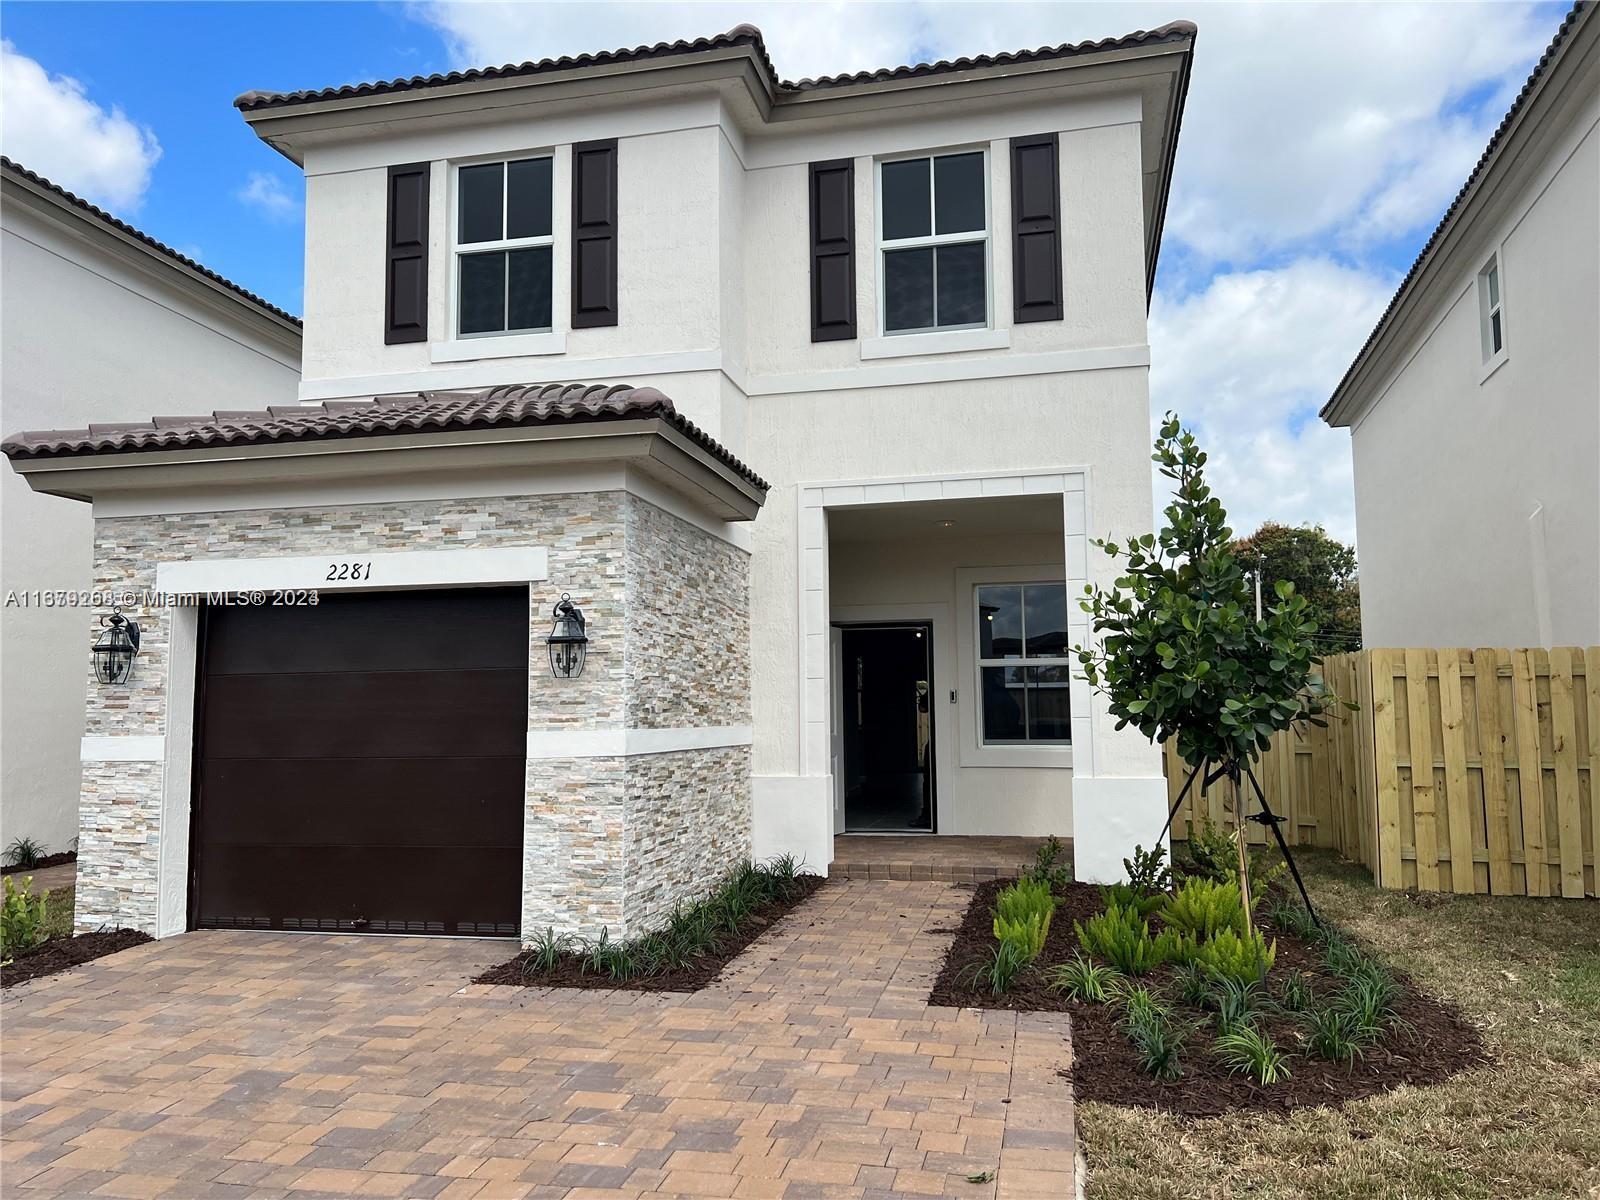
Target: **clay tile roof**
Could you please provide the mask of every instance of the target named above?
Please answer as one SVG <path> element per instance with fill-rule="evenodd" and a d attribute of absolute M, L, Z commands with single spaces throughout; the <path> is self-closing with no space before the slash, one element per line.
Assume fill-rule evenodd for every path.
<path fill-rule="evenodd" d="M 1195 24 L 1179 20 L 1149 31 L 1138 31 L 1124 36 L 1013 52 L 790 81 L 778 79 L 759 28 L 746 23 L 710 37 L 499 66 L 284 93 L 254 90 L 238 95 L 234 106 L 246 112 L 305 103 L 416 90 L 478 81 L 534 76 L 747 46 L 754 51 L 775 94 L 784 95 L 869 83 L 898 82 L 933 75 L 1051 60 L 1163 42 L 1181 42 L 1195 37 Z"/>
<path fill-rule="evenodd" d="M 270 408 L 264 411 L 222 411 L 186 417 L 159 417 L 146 422 L 97 425 L 78 430 L 23 432 L 6 438 L 0 448 L 8 458 L 26 460 L 86 455 L 126 454 L 174 449 L 265 444 L 385 435 L 646 419 L 658 419 L 677 430 L 763 491 L 768 484 L 689 420 L 678 414 L 671 400 L 654 388 L 617 384 L 548 384 L 431 391 L 361 400 Z"/>
<path fill-rule="evenodd" d="M 52 193 L 87 216 L 133 238 L 163 256 L 197 273 L 232 292 L 256 308 L 300 327 L 302 323 L 300 318 L 278 307 L 132 226 L 124 222 L 62 187 L 6 157 L 0 156 L 0 171 L 29 182 Z"/>
<path fill-rule="evenodd" d="M 1468 196 L 1586 10 L 1593 7 L 1592 0 L 1576 0 L 1491 137 L 1468 177 L 1459 190 L 1410 267 L 1380 318 L 1319 415 L 1327 420 L 1355 374 L 1387 329 L 1391 321 L 1408 297 L 1415 282 L 1445 234 L 1457 218 Z"/>

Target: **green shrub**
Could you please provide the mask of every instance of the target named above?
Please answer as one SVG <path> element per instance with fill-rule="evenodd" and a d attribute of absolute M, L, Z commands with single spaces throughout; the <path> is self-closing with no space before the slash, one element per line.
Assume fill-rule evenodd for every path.
<path fill-rule="evenodd" d="M 1185 873 L 1191 877 L 1209 878 L 1218 882 L 1237 881 L 1238 863 L 1238 851 L 1234 836 L 1217 828 L 1208 817 L 1197 832 L 1191 823 L 1184 867 Z"/>
<path fill-rule="evenodd" d="M 1243 983 L 1259 982 L 1270 969 L 1275 958 L 1276 944 L 1267 945 L 1260 931 L 1253 931 L 1249 938 L 1242 937 L 1230 927 L 1214 935 L 1211 939 L 1198 945 L 1193 953 L 1193 960 L 1214 977 L 1230 979 Z"/>
<path fill-rule="evenodd" d="M 1295 1013 L 1310 1010 L 1314 1003 L 1314 994 L 1310 978 L 1302 971 L 1295 969 L 1282 978 L 1277 988 L 1277 1002 L 1280 1008 L 1287 1012 Z"/>
<path fill-rule="evenodd" d="M 1242 982 L 1236 979 L 1224 977 L 1214 977 L 1210 999 L 1216 1010 L 1216 1025 L 1219 1033 L 1227 1033 L 1251 1024 L 1255 1017 L 1260 994 L 1258 982 Z"/>
<path fill-rule="evenodd" d="M 34 869 L 46 855 L 46 847 L 31 837 L 20 836 L 13 839 L 8 845 L 3 855 L 6 866 L 29 870 Z"/>
<path fill-rule="evenodd" d="M 1063 992 L 1071 998 L 1086 1003 L 1106 1003 L 1115 992 L 1119 977 L 1111 968 L 1094 963 L 1078 952 L 1070 962 L 1053 967 L 1048 974 L 1048 987 Z"/>
<path fill-rule="evenodd" d="M 1092 956 L 1105 960 L 1125 975 L 1138 976 L 1146 974 L 1163 964 L 1186 955 L 1180 936 L 1171 930 L 1163 931 L 1159 937 L 1152 938 L 1147 923 L 1136 910 L 1112 904 L 1102 913 L 1074 926 L 1080 945 Z"/>
<path fill-rule="evenodd" d="M 1043 949 L 1048 932 L 1049 918 L 1036 913 L 1024 918 L 1008 919 L 996 915 L 993 921 L 993 933 L 998 941 L 1015 945 L 1023 955 L 1026 962 L 1031 962 L 1037 958 Z"/>
<path fill-rule="evenodd" d="M 999 894 L 993 916 L 993 933 L 999 941 L 1016 943 L 1029 963 L 1037 958 L 1045 943 L 1056 904 L 1047 883 L 1025 878 L 1010 884 Z"/>
<path fill-rule="evenodd" d="M 1221 882 L 1198 876 L 1187 879 L 1172 896 L 1166 898 L 1160 913 L 1166 925 L 1187 935 L 1202 945 L 1226 929 L 1242 935 L 1245 929 L 1245 916 L 1237 881 Z"/>
<path fill-rule="evenodd" d="M 573 946 L 573 938 L 566 934 L 556 934 L 552 927 L 547 927 L 542 933 L 537 935 L 529 945 L 527 954 L 521 968 L 523 975 L 548 974 L 555 970 L 564 956 L 570 952 Z"/>
<path fill-rule="evenodd" d="M 1014 941 L 1001 940 L 996 942 L 990 949 L 988 956 L 967 968 L 963 973 L 963 978 L 974 987 L 985 988 L 995 995 L 1001 995 L 1008 991 L 1030 962 L 1022 946 Z"/>
<path fill-rule="evenodd" d="M 1139 893 L 1128 883 L 1119 883 L 1110 885 L 1102 885 L 1099 890 L 1103 906 L 1109 909 L 1113 904 L 1126 909 L 1136 909 L 1141 917 L 1149 917 L 1160 910 L 1168 897 L 1162 893 L 1146 895 Z"/>
<path fill-rule="evenodd" d="M 1136 845 L 1132 857 L 1122 860 L 1128 877 L 1127 885 L 1140 895 L 1148 896 L 1169 891 L 1172 881 L 1170 867 L 1165 863 L 1166 847 L 1158 844 L 1152 851 L 1145 851 L 1142 846 Z"/>
<path fill-rule="evenodd" d="M 1290 902 L 1282 898 L 1274 898 L 1268 905 L 1266 911 L 1267 918 L 1276 930 L 1306 940 L 1310 940 L 1318 936 L 1319 930 L 1310 912 L 1301 905 Z"/>
<path fill-rule="evenodd" d="M 1230 1073 L 1247 1073 L 1260 1084 L 1266 1085 L 1290 1078 L 1291 1074 L 1283 1055 L 1269 1037 L 1253 1026 L 1245 1025 L 1220 1034 L 1214 1042 L 1214 1052 Z"/>
<path fill-rule="evenodd" d="M 1073 881 L 1070 866 L 1057 864 L 1065 852 L 1065 845 L 1056 835 L 1050 835 L 1036 849 L 1036 860 L 1027 877 L 1031 881 L 1042 883 L 1053 890 Z"/>
<path fill-rule="evenodd" d="M 47 939 L 46 914 L 49 892 L 34 897 L 30 893 L 31 877 L 24 877 L 21 890 L 17 889 L 9 876 L 4 879 L 4 894 L 3 905 L 0 909 L 0 961 L 10 962 L 19 954 L 25 953 L 43 943 Z"/>
<path fill-rule="evenodd" d="M 1213 985 L 1211 979 L 1200 965 L 1192 961 L 1178 963 L 1174 973 L 1174 979 L 1179 997 L 1183 1002 L 1196 1008 L 1205 1007 L 1211 1000 Z"/>
<path fill-rule="evenodd" d="M 1391 1028 L 1403 1024 L 1394 1008 L 1399 992 L 1398 987 L 1388 975 L 1368 975 L 1352 977 L 1343 989 L 1333 1000 L 1332 1007 L 1347 1018 L 1353 1031 L 1363 1040 L 1376 1042 Z"/>
<path fill-rule="evenodd" d="M 1125 1031 L 1144 1070 L 1159 1079 L 1169 1080 L 1177 1078 L 1181 1073 L 1180 1053 L 1188 1031 L 1163 1015 L 1133 1023 Z"/>

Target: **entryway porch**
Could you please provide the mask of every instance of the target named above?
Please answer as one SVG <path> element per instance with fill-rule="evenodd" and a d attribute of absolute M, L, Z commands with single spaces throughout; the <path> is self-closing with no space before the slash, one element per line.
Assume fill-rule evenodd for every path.
<path fill-rule="evenodd" d="M 1019 876 L 1035 864 L 1037 849 L 1046 839 L 1026 836 L 841 834 L 834 838 L 833 860 L 829 867 L 829 878 L 916 880 L 970 882 Z M 1063 854 L 1057 865 L 1070 866 L 1072 859 L 1072 842 L 1065 838 Z"/>

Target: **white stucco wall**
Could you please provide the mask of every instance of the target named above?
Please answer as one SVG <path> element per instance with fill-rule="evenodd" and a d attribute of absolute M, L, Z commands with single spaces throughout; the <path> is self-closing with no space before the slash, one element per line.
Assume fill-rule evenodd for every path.
<path fill-rule="evenodd" d="M 9 200 L 0 210 L 0 296 L 0 426 L 7 432 L 67 428 L 224 408 L 256 408 L 293 402 L 299 372 L 291 354 L 253 330 L 250 322 L 195 298 L 160 277 L 172 269 L 156 263 L 153 274 Z M 0 844 L 22 835 L 43 842 L 51 852 L 65 849 L 77 835 L 80 742 L 96 609 L 8 604 L 0 614 L 0 712 Z M 0 589 L 7 597 L 42 590 L 81 590 L 91 588 L 91 517 L 87 504 L 33 493 L 20 476 L 5 468 L 0 481 Z"/>
<path fill-rule="evenodd" d="M 1364 642 L 1384 646 L 1471 646 L 1588 645 L 1600 640 L 1600 352 L 1600 111 L 1592 95 L 1586 111 L 1534 178 L 1479 231 L 1472 254 L 1461 254 L 1449 299 L 1375 403 L 1353 427 Z M 1485 378 L 1475 276 L 1494 252 L 1499 254 L 1506 350 L 1504 363 Z"/>

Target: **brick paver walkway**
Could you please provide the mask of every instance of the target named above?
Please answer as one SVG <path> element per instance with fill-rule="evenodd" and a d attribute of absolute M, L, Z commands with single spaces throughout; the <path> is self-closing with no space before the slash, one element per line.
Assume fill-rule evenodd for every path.
<path fill-rule="evenodd" d="M 835 881 L 745 953 L 718 985 L 694 995 L 628 994 L 472 986 L 465 979 L 509 951 L 503 942 L 192 932 L 9 990 L 4 998 L 1 1180 L 8 1195 L 248 1197 L 703 1197 L 1071 1196 L 1073 1129 L 1065 1017 L 927 1007 L 927 988 L 969 892 L 935 882 Z"/>

